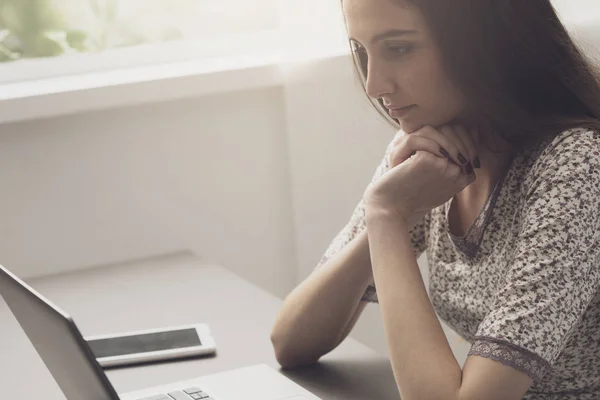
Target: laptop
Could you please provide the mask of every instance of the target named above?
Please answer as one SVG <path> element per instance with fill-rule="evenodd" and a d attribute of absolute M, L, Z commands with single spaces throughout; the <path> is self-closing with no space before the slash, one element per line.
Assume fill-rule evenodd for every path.
<path fill-rule="evenodd" d="M 67 399 L 68 400 L 256 400 L 321 400 L 314 395 L 277 371 L 264 364 L 259 364 L 195 378 L 121 394 L 117 394 L 84 338 L 72 318 L 41 295 L 8 270 L 0 265 L 0 293 Z"/>

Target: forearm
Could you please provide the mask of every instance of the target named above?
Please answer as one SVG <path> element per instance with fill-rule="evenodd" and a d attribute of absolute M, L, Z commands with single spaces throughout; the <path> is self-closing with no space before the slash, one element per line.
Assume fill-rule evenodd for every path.
<path fill-rule="evenodd" d="M 367 235 L 364 231 L 334 257 L 329 260 L 290 293 L 278 315 L 272 331 L 271 338 L 277 357 L 281 364 L 291 365 L 312 362 L 333 349 L 341 340 L 366 288 L 372 281 Z"/>
<path fill-rule="evenodd" d="M 398 217 L 384 212 L 374 212 L 367 216 L 368 235 L 374 278 L 377 289 L 394 374 L 403 400 L 454 400 L 458 398 L 462 375 L 462 371 L 454 356 L 428 297 L 416 260 L 413 253 L 407 228 Z"/>

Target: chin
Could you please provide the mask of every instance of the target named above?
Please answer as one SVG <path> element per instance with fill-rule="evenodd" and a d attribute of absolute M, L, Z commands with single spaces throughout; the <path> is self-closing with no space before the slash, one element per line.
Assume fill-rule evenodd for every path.
<path fill-rule="evenodd" d="M 417 131 L 425 126 L 430 126 L 436 128 L 436 129 L 445 125 L 453 123 L 456 120 L 448 118 L 444 118 L 439 120 L 429 120 L 425 121 L 421 120 L 420 121 L 414 118 L 407 117 L 407 118 L 397 121 L 400 126 L 402 131 L 408 134 Z"/>
<path fill-rule="evenodd" d="M 409 119 L 404 119 L 402 120 L 397 120 L 399 124 L 402 131 L 408 134 L 412 133 L 420 129 L 426 125 L 422 123 L 418 123 L 414 121 L 410 121 Z"/>

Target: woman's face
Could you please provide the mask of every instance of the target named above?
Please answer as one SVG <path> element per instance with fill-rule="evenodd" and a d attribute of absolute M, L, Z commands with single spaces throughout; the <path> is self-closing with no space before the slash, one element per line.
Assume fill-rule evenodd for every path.
<path fill-rule="evenodd" d="M 343 5 L 349 37 L 358 59 L 362 60 L 362 69 L 366 74 L 366 89 L 368 96 L 374 99 L 382 99 L 392 117 L 398 121 L 405 132 L 410 133 L 426 125 L 438 127 L 451 122 L 465 109 L 465 99 L 450 81 L 444 70 L 440 52 L 421 12 L 407 2 L 398 0 L 343 0 Z"/>

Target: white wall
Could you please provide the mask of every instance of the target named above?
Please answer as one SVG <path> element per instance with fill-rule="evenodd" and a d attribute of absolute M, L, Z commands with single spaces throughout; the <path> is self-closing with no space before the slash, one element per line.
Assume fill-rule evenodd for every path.
<path fill-rule="evenodd" d="M 295 267 L 291 206 L 290 202 L 282 89 L 278 88 L 112 110 L 2 126 L 0 137 L 0 263 L 25 276 L 37 275 L 189 249 L 208 261 L 217 262 L 279 295 L 286 293 L 293 284 L 293 277 L 288 270 Z"/>

